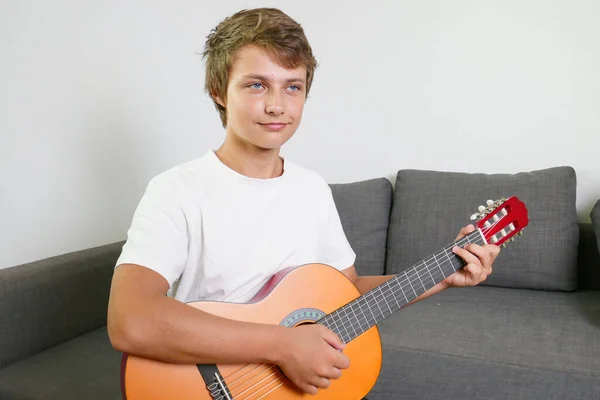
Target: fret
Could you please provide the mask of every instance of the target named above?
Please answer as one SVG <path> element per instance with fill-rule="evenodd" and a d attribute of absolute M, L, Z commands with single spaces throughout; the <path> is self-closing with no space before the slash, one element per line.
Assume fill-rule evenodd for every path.
<path fill-rule="evenodd" d="M 416 267 L 415 269 L 415 273 L 422 286 L 425 292 L 427 290 L 420 277 L 420 273 L 418 269 Z M 425 265 L 425 269 L 429 268 L 427 267 L 429 266 Z"/>
<path fill-rule="evenodd" d="M 344 332 L 341 331 L 339 324 L 338 326 L 338 321 L 335 317 L 335 315 L 332 315 L 333 324 L 335 327 L 335 331 L 333 332 L 337 333 L 344 343 L 348 343 L 344 338 Z"/>
<path fill-rule="evenodd" d="M 378 302 L 376 298 L 375 297 L 373 289 L 372 291 L 370 291 L 372 297 L 375 301 L 375 303 L 377 307 L 378 310 L 379 308 L 379 311 L 382 317 L 381 319 L 385 318 L 384 315 L 384 313 L 382 312 Z"/>
<path fill-rule="evenodd" d="M 349 305 L 358 323 L 359 332 L 357 336 L 361 334 L 366 330 L 363 326 L 362 322 L 358 319 L 356 311 L 354 309 L 354 303 L 355 303 L 359 304 L 356 302 L 350 302 Z M 359 309 L 360 311 L 360 306 Z M 368 327 L 367 328 L 368 330 Z"/>
<path fill-rule="evenodd" d="M 406 273 L 405 274 L 407 277 L 408 282 L 412 289 L 415 295 L 415 297 L 419 297 L 418 296 L 410 280 L 410 279 Z"/>
<path fill-rule="evenodd" d="M 461 247 L 468 243 L 474 243 L 479 244 L 482 240 L 481 232 L 476 231 L 447 246 L 363 295 L 336 310 L 318 321 L 339 335 L 342 340 L 346 343 L 357 337 L 396 311 L 400 309 L 422 293 L 426 292 L 429 288 L 425 285 L 424 277 L 428 275 L 432 283 L 428 287 L 433 287 L 439 282 L 464 265 L 464 261 L 452 252 L 452 248 L 455 244 Z"/>
<path fill-rule="evenodd" d="M 352 323 L 349 317 L 346 312 L 345 307 L 343 307 L 339 309 L 340 322 L 341 321 L 345 331 L 350 337 L 352 333 L 350 331 L 347 326 L 347 322 L 350 326 L 350 328 L 353 328 Z M 344 321 L 343 317 L 346 317 L 346 320 Z"/>
<path fill-rule="evenodd" d="M 361 297 L 364 298 L 366 304 L 369 310 L 369 311 L 373 317 L 374 323 L 375 325 L 378 321 L 374 314 L 368 302 L 368 298 L 367 300 L 366 296 Z"/>
<path fill-rule="evenodd" d="M 392 283 L 389 282 L 395 281 L 395 279 L 391 279 L 386 282 L 392 293 L 392 296 L 396 302 L 397 305 L 399 310 L 401 307 L 401 306 L 398 301 L 397 297 L 394 292 L 394 290 L 392 287 Z"/>
<path fill-rule="evenodd" d="M 444 253 L 446 256 L 449 262 L 453 267 L 454 265 L 454 264 L 451 259 L 449 254 L 448 249 L 447 251 L 445 248 Z M 453 254 L 454 254 L 451 249 L 450 247 L 449 251 Z"/>
<path fill-rule="evenodd" d="M 364 301 L 364 297 L 362 296 L 358 298 L 356 302 L 359 310 L 360 310 L 363 316 L 365 321 L 366 321 L 367 325 L 370 325 L 367 314 L 365 314 L 363 304 L 362 306 L 361 301 Z"/>
<path fill-rule="evenodd" d="M 350 323 L 350 328 L 351 328 L 355 335 L 355 336 L 359 336 L 356 333 L 356 331 L 353 323 L 350 317 L 348 312 L 347 307 L 343 307 L 342 309 L 346 315 L 349 325 Z M 355 318 L 356 320 L 356 315 Z"/>
<path fill-rule="evenodd" d="M 345 343 L 349 342 L 348 341 L 344 339 L 344 333 L 348 334 L 348 333 L 343 323 L 339 317 L 339 313 L 337 311 L 333 314 L 331 314 L 333 318 L 336 328 L 337 333 L 344 342 Z M 341 328 L 343 328 L 343 332 L 342 330 Z"/>
<path fill-rule="evenodd" d="M 409 304 L 409 301 L 404 291 L 402 285 L 396 280 L 398 279 L 394 279 L 398 285 L 400 290 L 405 298 L 407 304 L 408 302 Z"/>
<path fill-rule="evenodd" d="M 443 278 L 445 279 L 447 277 L 442 268 L 440 263 L 435 256 L 435 253 L 433 256 L 438 266 L 438 267 L 442 273 Z"/>
<path fill-rule="evenodd" d="M 435 287 L 435 284 L 437 284 L 436 280 L 434 279 L 432 273 L 431 275 L 431 270 L 428 268 L 426 268 L 427 272 L 428 272 L 431 279 Z"/>
<path fill-rule="evenodd" d="M 382 285 L 379 285 L 377 288 L 380 292 L 387 306 L 390 311 L 390 316 L 393 312 L 390 307 L 381 288 Z"/>

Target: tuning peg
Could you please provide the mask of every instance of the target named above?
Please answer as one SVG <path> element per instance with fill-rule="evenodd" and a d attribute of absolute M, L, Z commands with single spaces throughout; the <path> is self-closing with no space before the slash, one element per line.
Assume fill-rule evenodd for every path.
<path fill-rule="evenodd" d="M 470 216 L 470 220 L 475 220 L 479 218 L 480 216 L 480 214 L 479 213 L 475 213 Z"/>
<path fill-rule="evenodd" d="M 506 243 L 502 243 L 501 246 L 503 248 L 507 247 L 506 246 Z"/>
<path fill-rule="evenodd" d="M 486 207 L 482 205 L 481 204 L 478 208 L 479 213 L 483 213 L 486 209 Z"/>
<path fill-rule="evenodd" d="M 488 199 L 487 202 L 487 206 L 490 206 L 494 204 L 494 201 L 490 199 Z"/>

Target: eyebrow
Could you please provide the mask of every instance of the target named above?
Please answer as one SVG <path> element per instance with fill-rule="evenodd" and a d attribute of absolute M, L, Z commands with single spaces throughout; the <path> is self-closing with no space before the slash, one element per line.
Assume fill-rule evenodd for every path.
<path fill-rule="evenodd" d="M 253 79 L 265 81 L 269 81 L 271 80 L 267 77 L 259 74 L 250 74 L 242 76 L 242 79 Z M 286 80 L 285 79 L 285 83 L 291 83 L 296 82 L 305 83 L 305 80 L 300 78 L 290 78 Z"/>

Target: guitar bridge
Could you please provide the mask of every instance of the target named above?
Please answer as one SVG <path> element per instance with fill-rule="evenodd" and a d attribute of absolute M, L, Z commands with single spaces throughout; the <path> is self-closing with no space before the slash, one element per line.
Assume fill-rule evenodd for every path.
<path fill-rule="evenodd" d="M 214 372 L 215 380 L 211 384 L 207 386 L 211 396 L 215 400 L 234 400 L 230 393 L 226 384 L 218 372 Z"/>

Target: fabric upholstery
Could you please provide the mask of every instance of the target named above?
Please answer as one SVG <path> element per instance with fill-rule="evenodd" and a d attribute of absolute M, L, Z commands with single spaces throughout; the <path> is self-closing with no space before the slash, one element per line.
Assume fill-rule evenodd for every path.
<path fill-rule="evenodd" d="M 355 266 L 360 275 L 381 275 L 384 271 L 385 262 L 386 242 L 392 199 L 392 186 L 389 180 L 382 178 L 343 184 L 331 184 L 332 193 L 338 210 L 344 231 L 351 246 L 357 255 Z"/>
<path fill-rule="evenodd" d="M 485 360 L 399 348 L 384 340 L 383 350 L 384 356 L 381 373 L 375 386 L 368 395 L 371 400 L 431 400 L 435 399 L 452 400 L 590 400 L 600 398 L 600 379 L 594 376 L 574 374 L 548 369 L 534 369 L 512 364 L 508 364 Z"/>
<path fill-rule="evenodd" d="M 520 366 L 594 376 L 600 380 L 600 292 L 593 291 L 569 293 L 479 286 L 467 288 L 451 288 L 414 304 L 389 317 L 380 324 L 381 333 L 387 343 L 402 348 Z"/>
<path fill-rule="evenodd" d="M 529 216 L 529 224 L 522 235 L 503 250 L 494 265 L 494 271 L 482 285 L 568 291 L 577 289 L 577 250 L 579 229 L 577 225 L 576 204 L 576 174 L 572 167 L 557 167 L 547 169 L 513 174 L 479 174 L 410 170 L 402 170 L 398 172 L 388 240 L 387 273 L 396 273 L 409 267 L 453 241 L 460 229 L 471 222 L 468 217 L 489 199 L 494 200 L 516 196 L 526 204 Z"/>
<path fill-rule="evenodd" d="M 0 368 L 50 347 L 102 326 L 106 324 L 106 312 L 114 264 L 122 246 L 122 242 L 84 250 L 0 270 Z"/>
<path fill-rule="evenodd" d="M 49 399 L 72 400 L 121 400 L 120 383 L 120 371 L 121 353 L 113 349 L 108 338 L 106 327 L 102 327 L 16 363 L 0 370 L 0 400 L 45 400 Z"/>

